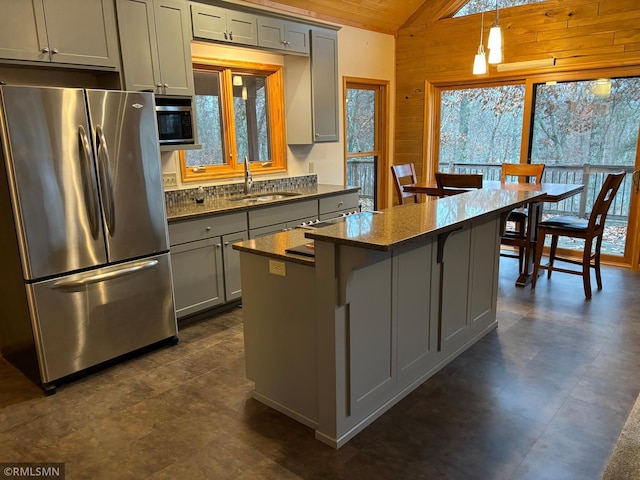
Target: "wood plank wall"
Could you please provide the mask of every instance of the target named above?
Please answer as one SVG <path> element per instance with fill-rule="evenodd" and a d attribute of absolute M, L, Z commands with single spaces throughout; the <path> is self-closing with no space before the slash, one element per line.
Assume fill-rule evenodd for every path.
<path fill-rule="evenodd" d="M 544 2 L 501 10 L 500 17 L 504 43 L 504 61 L 508 63 L 555 57 L 557 66 L 541 69 L 498 73 L 495 66 L 489 66 L 489 74 L 479 77 L 471 74 L 473 59 L 479 44 L 481 15 L 439 20 L 429 19 L 427 13 L 412 19 L 412 23 L 399 30 L 397 41 L 397 79 L 395 164 L 415 162 L 421 179 L 431 175 L 421 167 L 428 168 L 430 146 L 425 144 L 425 129 L 429 129 L 433 121 L 433 97 L 436 93 L 435 86 L 462 84 L 492 84 L 549 72 L 556 74 L 604 69 L 602 77 L 611 68 L 625 67 L 626 74 L 640 75 L 640 0 L 551 0 Z M 491 12 L 484 15 L 484 41 L 485 47 L 489 29 L 495 18 L 495 13 Z"/>

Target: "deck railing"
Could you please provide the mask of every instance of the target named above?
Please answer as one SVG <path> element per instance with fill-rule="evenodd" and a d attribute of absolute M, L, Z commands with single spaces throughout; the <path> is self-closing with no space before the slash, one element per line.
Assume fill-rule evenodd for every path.
<path fill-rule="evenodd" d="M 542 182 L 555 183 L 584 184 L 583 192 L 560 202 L 545 204 L 544 213 L 556 215 L 576 215 L 582 218 L 587 218 L 591 208 L 607 174 L 613 172 L 625 171 L 627 174 L 609 210 L 609 219 L 628 220 L 632 187 L 632 166 L 624 166 L 596 165 L 584 164 L 580 166 L 546 166 Z M 376 175 L 375 160 L 367 159 L 352 159 L 347 164 L 347 185 L 361 186 L 360 197 L 372 201 L 375 195 Z M 501 164 L 493 164 L 451 163 L 445 171 L 457 173 L 482 173 L 485 179 L 492 180 L 500 180 Z"/>
<path fill-rule="evenodd" d="M 543 178 L 543 182 L 553 183 L 584 184 L 583 192 L 560 202 L 544 204 L 544 213 L 566 215 L 576 215 L 582 218 L 587 218 L 598 194 L 608 173 L 625 171 L 627 174 L 609 210 L 609 219 L 628 220 L 630 201 L 632 189 L 632 181 L 631 174 L 635 168 L 631 166 L 620 166 L 583 164 L 582 166 L 546 166 Z M 458 173 L 482 173 L 485 179 L 492 180 L 500 180 L 501 164 L 468 164 L 453 163 L 449 165 L 448 171 Z"/>

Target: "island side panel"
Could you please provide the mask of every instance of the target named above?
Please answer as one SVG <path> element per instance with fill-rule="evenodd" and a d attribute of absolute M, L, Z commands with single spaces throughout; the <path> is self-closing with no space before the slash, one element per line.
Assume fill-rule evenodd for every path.
<path fill-rule="evenodd" d="M 317 426 L 318 408 L 315 302 L 315 280 L 314 267 L 291 262 L 272 259 L 268 257 L 240 251 L 246 370 L 247 378 L 255 383 L 253 397 L 264 403 L 312 428 Z M 277 262 L 271 269 L 270 262 Z M 270 273 L 273 269 L 280 274 Z"/>
<path fill-rule="evenodd" d="M 495 326 L 497 311 L 497 300 L 499 265 L 500 239 L 500 218 L 496 218 L 474 223 L 472 233 L 472 243 L 474 247 L 471 252 L 471 287 L 469 293 L 469 317 L 471 334 L 474 336 L 485 331 L 491 325 Z"/>
<path fill-rule="evenodd" d="M 437 363 L 437 343 L 438 289 L 434 285 L 434 277 L 438 279 L 440 271 L 436 256 L 436 239 L 432 238 L 423 243 L 412 244 L 402 247 L 395 252 L 393 278 L 397 279 L 394 286 L 394 311 L 397 327 L 397 354 L 398 382 L 401 387 L 409 386 Z"/>

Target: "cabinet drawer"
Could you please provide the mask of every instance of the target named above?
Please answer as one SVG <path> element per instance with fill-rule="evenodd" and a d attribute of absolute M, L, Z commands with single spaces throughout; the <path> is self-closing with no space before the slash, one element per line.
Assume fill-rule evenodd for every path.
<path fill-rule="evenodd" d="M 351 211 L 357 209 L 359 198 L 358 192 L 353 192 L 329 197 L 320 198 L 319 203 L 319 211 L 320 215 L 332 212 L 345 211 Z"/>
<path fill-rule="evenodd" d="M 172 245 L 176 245 L 203 239 L 247 230 L 247 220 L 245 212 L 238 213 L 225 215 L 216 215 L 173 223 L 168 224 L 170 243 Z"/>
<path fill-rule="evenodd" d="M 317 200 L 307 200 L 294 203 L 288 203 L 281 205 L 265 208 L 250 210 L 248 214 L 249 228 L 252 229 L 283 223 L 292 222 L 296 220 L 311 217 L 317 217 L 318 211 L 318 205 Z"/>

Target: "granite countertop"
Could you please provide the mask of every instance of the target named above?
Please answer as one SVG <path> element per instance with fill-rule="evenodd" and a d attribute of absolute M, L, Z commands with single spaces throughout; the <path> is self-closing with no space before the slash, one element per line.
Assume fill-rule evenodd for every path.
<path fill-rule="evenodd" d="M 362 212 L 344 217 L 326 227 L 311 229 L 298 229 L 268 237 L 237 243 L 233 248 L 239 250 L 277 258 L 282 258 L 300 263 L 313 264 L 313 259 L 285 253 L 286 248 L 305 244 L 312 240 L 317 240 L 375 250 L 388 251 L 418 240 L 457 229 L 465 223 L 488 215 L 504 213 L 544 195 L 544 193 L 528 191 L 516 191 L 501 189 L 493 190 L 487 189 L 473 191 L 445 198 L 427 197 L 425 203 L 411 204 L 384 209 L 378 212 Z"/>
<path fill-rule="evenodd" d="M 272 258 L 279 259 L 310 266 L 315 266 L 315 258 L 286 252 L 286 249 L 307 244 L 313 244 L 313 241 L 305 237 L 305 229 L 298 228 L 288 231 L 276 233 L 272 235 L 264 236 L 234 244 L 232 248 L 242 251 L 260 254 Z"/>
<path fill-rule="evenodd" d="M 240 201 L 232 201 L 239 196 L 208 198 L 203 202 L 199 204 L 194 201 L 185 202 L 177 204 L 166 205 L 167 219 L 169 223 L 176 221 L 214 214 L 238 212 L 278 204 L 284 204 L 288 202 L 294 202 L 302 200 L 334 195 L 342 193 L 357 192 L 360 187 L 347 187 L 332 185 L 325 185 L 321 184 L 311 187 L 289 188 L 284 191 L 289 192 L 294 192 L 299 194 L 283 198 L 249 203 Z M 257 190 L 251 194 L 263 193 L 266 195 L 280 193 L 276 190 L 262 191 Z"/>

